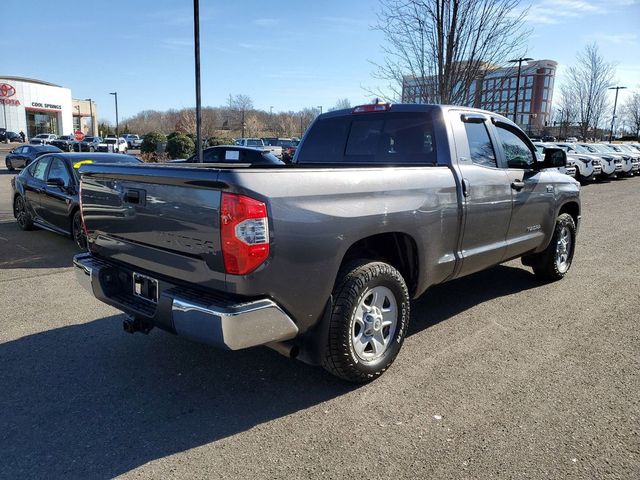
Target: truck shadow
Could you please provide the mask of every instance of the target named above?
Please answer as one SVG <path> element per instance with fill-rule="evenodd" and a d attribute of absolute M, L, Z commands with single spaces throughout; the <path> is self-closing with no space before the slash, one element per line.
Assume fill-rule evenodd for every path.
<path fill-rule="evenodd" d="M 506 265 L 498 265 L 498 266 L 458 279 L 431 288 L 413 303 L 408 335 L 414 334 L 489 300 L 535 288 L 542 285 L 531 272 L 523 267 L 514 267 Z"/>
<path fill-rule="evenodd" d="M 71 267 L 73 256 L 80 251 L 70 238 L 40 229 L 35 229 L 31 231 L 21 231 L 13 219 L 0 222 L 0 269 L 45 268 Z"/>
<path fill-rule="evenodd" d="M 258 348 L 247 351 L 227 352 L 192 343 L 156 330 L 147 337 L 142 335 L 130 336 L 121 331 L 122 316 L 117 315 L 85 323 L 54 329 L 0 344 L 0 386 L 0 447 L 3 476 L 7 478 L 112 478 L 153 460 L 228 437 L 274 419 L 280 418 L 347 393 L 356 387 L 338 382 L 322 370 L 291 361 L 266 348 Z"/>
<path fill-rule="evenodd" d="M 125 334 L 120 330 L 121 314 L 92 321 L 53 329 L 0 344 L 0 409 L 0 445 L 4 473 L 8 478 L 37 477 L 109 478 L 125 473 L 150 461 L 229 437 L 263 423 L 280 418 L 348 393 L 357 387 L 339 382 L 320 369 L 291 361 L 265 348 L 234 352 L 220 351 L 154 330 L 149 337 Z M 410 334 L 414 334 L 484 301 L 538 286 L 533 276 L 525 270 L 506 266 L 499 267 L 434 288 L 416 302 Z"/>

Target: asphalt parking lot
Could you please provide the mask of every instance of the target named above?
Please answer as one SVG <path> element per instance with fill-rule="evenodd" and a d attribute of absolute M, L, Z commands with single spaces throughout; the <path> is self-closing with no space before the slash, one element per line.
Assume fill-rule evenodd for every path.
<path fill-rule="evenodd" d="M 414 304 L 411 330 L 396 364 L 379 380 L 362 387 L 343 384 L 321 370 L 285 358 L 266 348 L 226 353 L 154 330 L 147 336 L 122 332 L 122 316 L 78 287 L 70 263 L 76 248 L 70 240 L 45 231 L 21 232 L 11 214 L 10 177 L 0 156 L 0 478 L 106 478 L 120 475 L 133 478 L 509 478 L 640 478 L 640 221 L 640 177 L 583 187 L 583 219 L 573 266 L 565 281 L 542 285 L 517 261 L 434 288 Z"/>

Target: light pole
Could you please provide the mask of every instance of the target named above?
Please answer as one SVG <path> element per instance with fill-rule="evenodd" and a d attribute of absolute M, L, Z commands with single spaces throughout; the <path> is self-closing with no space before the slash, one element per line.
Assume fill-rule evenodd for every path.
<path fill-rule="evenodd" d="M 5 130 L 8 130 L 7 120 L 6 113 L 6 105 L 4 101 L 4 99 L 2 102 L 3 108 L 4 124 Z M 8 136 L 7 139 L 8 140 Z M 6 142 L 8 143 L 8 141 Z"/>
<path fill-rule="evenodd" d="M 82 131 L 81 124 L 81 111 L 79 103 L 77 106 L 76 104 L 76 108 L 78 112 L 78 131 Z"/>
<path fill-rule="evenodd" d="M 609 137 L 609 143 L 613 142 L 612 141 L 613 131 L 615 120 L 616 111 L 618 95 L 619 90 L 628 88 L 624 86 L 617 86 L 615 87 L 610 87 L 609 90 L 616 90 L 614 104 L 612 119 Z"/>
<path fill-rule="evenodd" d="M 321 116 L 322 114 L 323 108 L 321 105 L 317 107 L 319 110 Z"/>
<path fill-rule="evenodd" d="M 270 115 L 269 119 L 270 125 L 271 133 L 273 133 L 273 106 L 270 106 Z"/>
<path fill-rule="evenodd" d="M 93 136 L 95 135 L 94 130 L 94 118 L 92 104 L 92 99 L 90 98 L 84 100 L 87 101 L 88 101 L 90 106 L 91 127 L 91 136 Z"/>
<path fill-rule="evenodd" d="M 519 98 L 519 84 L 521 72 L 521 66 L 523 62 L 527 62 L 533 60 L 533 58 L 527 57 L 521 57 L 517 59 L 513 59 L 508 61 L 510 63 L 518 63 L 517 77 L 516 82 L 516 95 L 514 107 L 513 119 L 514 123 L 517 123 L 518 102 Z"/>
<path fill-rule="evenodd" d="M 194 0 L 194 44 L 195 66 L 195 77 L 196 99 L 196 146 L 199 164 L 203 162 L 202 142 L 201 133 L 202 128 L 201 101 L 200 65 L 200 47 L 199 24 L 199 0 Z"/>
<path fill-rule="evenodd" d="M 115 106 L 116 124 L 116 128 L 115 130 L 116 134 L 116 138 L 119 138 L 119 129 L 118 110 L 118 96 L 117 92 L 111 92 L 110 95 L 114 95 L 115 99 Z"/>

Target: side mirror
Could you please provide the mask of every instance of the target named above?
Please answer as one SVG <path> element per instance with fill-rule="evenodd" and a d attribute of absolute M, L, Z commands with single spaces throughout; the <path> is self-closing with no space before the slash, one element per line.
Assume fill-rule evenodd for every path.
<path fill-rule="evenodd" d="M 538 170 L 553 168 L 566 167 L 567 163 L 567 156 L 566 152 L 562 149 L 558 148 L 545 148 L 544 153 L 544 158 L 542 162 L 537 162 Z"/>
<path fill-rule="evenodd" d="M 63 179 L 54 177 L 47 180 L 46 184 L 48 185 L 46 186 L 51 186 L 55 187 L 64 188 L 65 187 L 65 183 Z"/>

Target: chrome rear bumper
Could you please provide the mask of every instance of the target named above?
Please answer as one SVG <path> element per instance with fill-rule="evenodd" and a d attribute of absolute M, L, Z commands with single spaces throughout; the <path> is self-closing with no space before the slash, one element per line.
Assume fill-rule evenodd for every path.
<path fill-rule="evenodd" d="M 298 335 L 298 328 L 291 318 L 272 300 L 267 298 L 241 302 L 232 302 L 213 295 L 209 295 L 160 281 L 158 304 L 134 297 L 130 292 L 115 289 L 116 293 L 110 293 L 109 281 L 116 276 L 130 273 L 125 269 L 88 254 L 78 254 L 73 261 L 78 282 L 98 299 L 131 315 L 139 317 L 152 324 L 197 341 L 228 349 L 235 350 L 289 340 Z"/>

